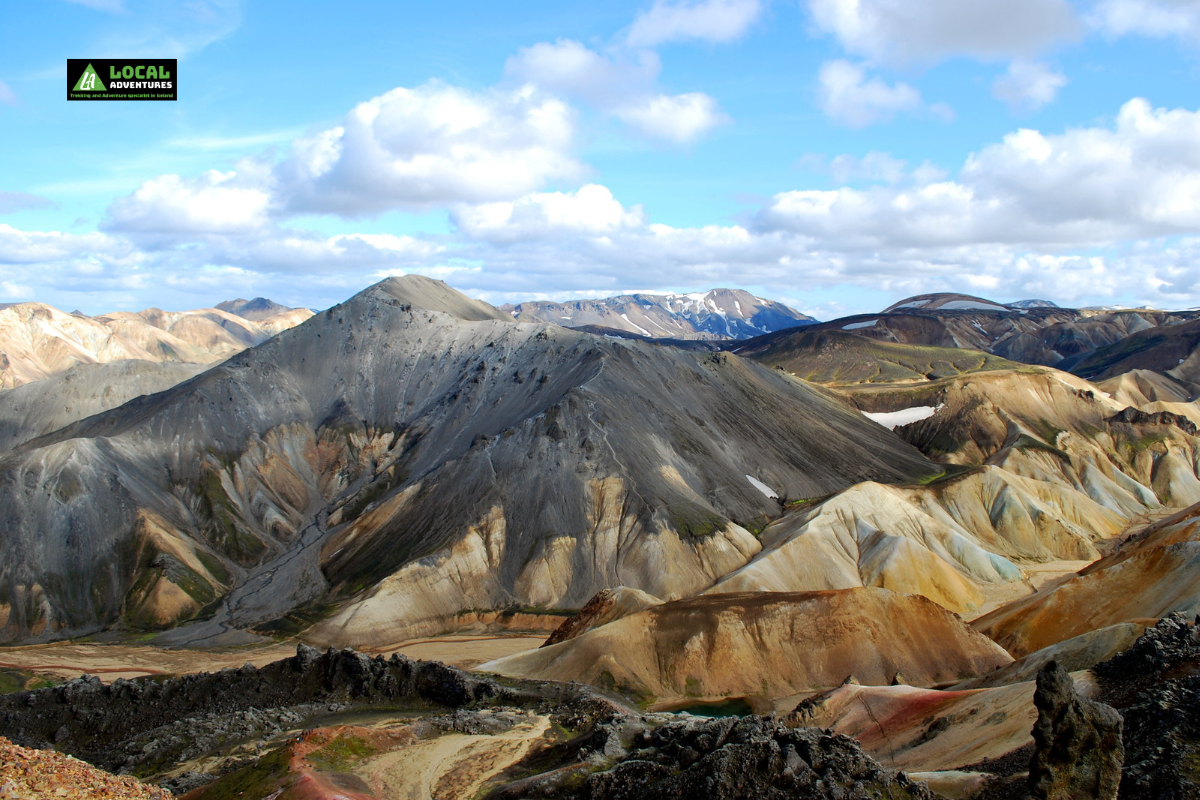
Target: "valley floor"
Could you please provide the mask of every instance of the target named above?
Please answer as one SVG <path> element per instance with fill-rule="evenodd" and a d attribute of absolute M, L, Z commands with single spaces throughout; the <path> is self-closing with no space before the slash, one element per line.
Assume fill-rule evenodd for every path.
<path fill-rule="evenodd" d="M 240 667 L 247 663 L 260 667 L 294 654 L 295 643 L 285 643 L 226 649 L 167 649 L 141 644 L 64 643 L 0 648 L 0 667 L 68 679 L 75 678 L 82 674 L 93 675 L 107 683 L 123 678 L 130 679 L 154 675 L 179 675 Z M 384 656 L 399 653 L 413 659 L 438 661 L 464 669 L 470 669 L 486 662 L 538 648 L 546 640 L 544 635 L 516 634 L 474 634 L 430 637 L 408 641 L 385 649 L 361 651 Z"/>

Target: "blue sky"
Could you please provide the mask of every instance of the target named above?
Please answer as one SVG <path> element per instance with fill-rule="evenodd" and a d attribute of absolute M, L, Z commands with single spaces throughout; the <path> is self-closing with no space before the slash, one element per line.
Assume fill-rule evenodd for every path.
<path fill-rule="evenodd" d="M 902 297 L 928 291 L 962 291 L 1005 301 L 1040 296 L 1065 304 L 1200 306 L 1200 3 L 1195 0 L 702 0 L 698 2 L 425 4 L 103 0 L 47 0 L 4 7 L 0 53 L 0 303 L 31 299 L 92 313 L 117 309 L 201 307 L 235 296 L 265 295 L 292 305 L 327 307 L 384 276 L 419 271 L 495 303 L 732 286 L 777 298 L 822 318 L 878 309 Z M 64 100 L 66 58 L 178 57 L 180 99 L 173 103 L 74 103 Z"/>

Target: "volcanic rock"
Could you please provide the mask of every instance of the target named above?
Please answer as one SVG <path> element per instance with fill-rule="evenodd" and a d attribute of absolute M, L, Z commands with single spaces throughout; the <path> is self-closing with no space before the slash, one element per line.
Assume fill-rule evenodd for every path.
<path fill-rule="evenodd" d="M 1038 719 L 1033 731 L 1035 750 L 1030 765 L 1028 783 L 1031 800 L 1081 800 L 1086 797 L 1101 800 L 1115 800 L 1121 780 L 1121 772 L 1125 753 L 1122 738 L 1122 718 L 1114 709 L 1104 704 L 1079 697 L 1071 676 L 1055 662 L 1049 662 L 1038 675 L 1034 702 L 1038 710 Z"/>

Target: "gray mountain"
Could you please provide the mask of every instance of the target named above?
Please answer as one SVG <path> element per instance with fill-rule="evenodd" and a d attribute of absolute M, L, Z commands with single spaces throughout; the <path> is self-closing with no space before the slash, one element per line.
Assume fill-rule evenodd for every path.
<path fill-rule="evenodd" d="M 1052 301 L 1041 299 L 1027 299 L 1006 304 L 1008 307 L 1018 309 L 1043 308 L 1060 308 L 1060 306 Z"/>
<path fill-rule="evenodd" d="M 891 432 L 802 381 L 725 353 L 694 352 L 605 338 L 542 323 L 527 325 L 427 278 L 392 278 L 179 385 L 67 426 L 0 456 L 0 641 L 50 639 L 113 627 L 163 628 L 195 618 L 172 641 L 245 641 L 244 629 L 284 630 L 325 618 L 309 635 L 328 642 L 394 640 L 434 628 L 463 610 L 523 605 L 578 607 L 598 590 L 623 584 L 665 598 L 694 594 L 751 558 L 761 547 L 751 532 L 780 514 L 784 500 L 824 496 L 861 480 L 911 481 L 939 470 Z"/>
<path fill-rule="evenodd" d="M 810 326 L 805 332 L 842 331 L 877 340 L 904 344 L 977 350 L 1014 361 L 1049 366 L 1071 371 L 1089 352 L 1120 342 L 1132 334 L 1155 328 L 1161 328 L 1200 318 L 1199 311 L 1070 309 L 1039 305 L 1026 308 L 1014 308 L 980 297 L 949 293 L 913 296 L 894 304 L 878 314 L 860 314 Z M 792 335 L 792 331 L 762 336 L 764 344 Z"/>
<path fill-rule="evenodd" d="M 520 322 L 550 322 L 572 328 L 604 328 L 656 338 L 682 339 L 744 339 L 817 321 L 778 302 L 754 296 L 742 290 L 715 289 L 705 293 L 656 295 L 652 294 L 630 294 L 596 300 L 584 300 L 565 303 L 529 302 L 501 307 Z"/>
<path fill-rule="evenodd" d="M 74 422 L 121 405 L 137 397 L 165 390 L 207 369 L 209 365 L 129 359 L 110 363 L 80 364 L 48 378 L 19 386 L 0 394 L 0 453 L 36 437 L 55 431 Z"/>
<path fill-rule="evenodd" d="M 240 298 L 234 300 L 221 302 L 214 308 L 254 321 L 259 321 L 278 314 L 293 310 L 292 308 L 282 305 L 263 297 L 258 297 L 251 300 L 247 300 Z"/>

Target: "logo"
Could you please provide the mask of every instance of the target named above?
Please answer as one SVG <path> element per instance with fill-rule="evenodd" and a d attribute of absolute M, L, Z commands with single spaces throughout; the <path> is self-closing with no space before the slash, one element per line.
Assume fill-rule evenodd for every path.
<path fill-rule="evenodd" d="M 67 100 L 102 100 L 111 101 L 168 100 L 173 101 L 177 99 L 177 59 L 67 59 Z"/>
<path fill-rule="evenodd" d="M 73 89 L 77 92 L 82 91 L 106 91 L 106 87 L 99 78 L 90 62 Z"/>

